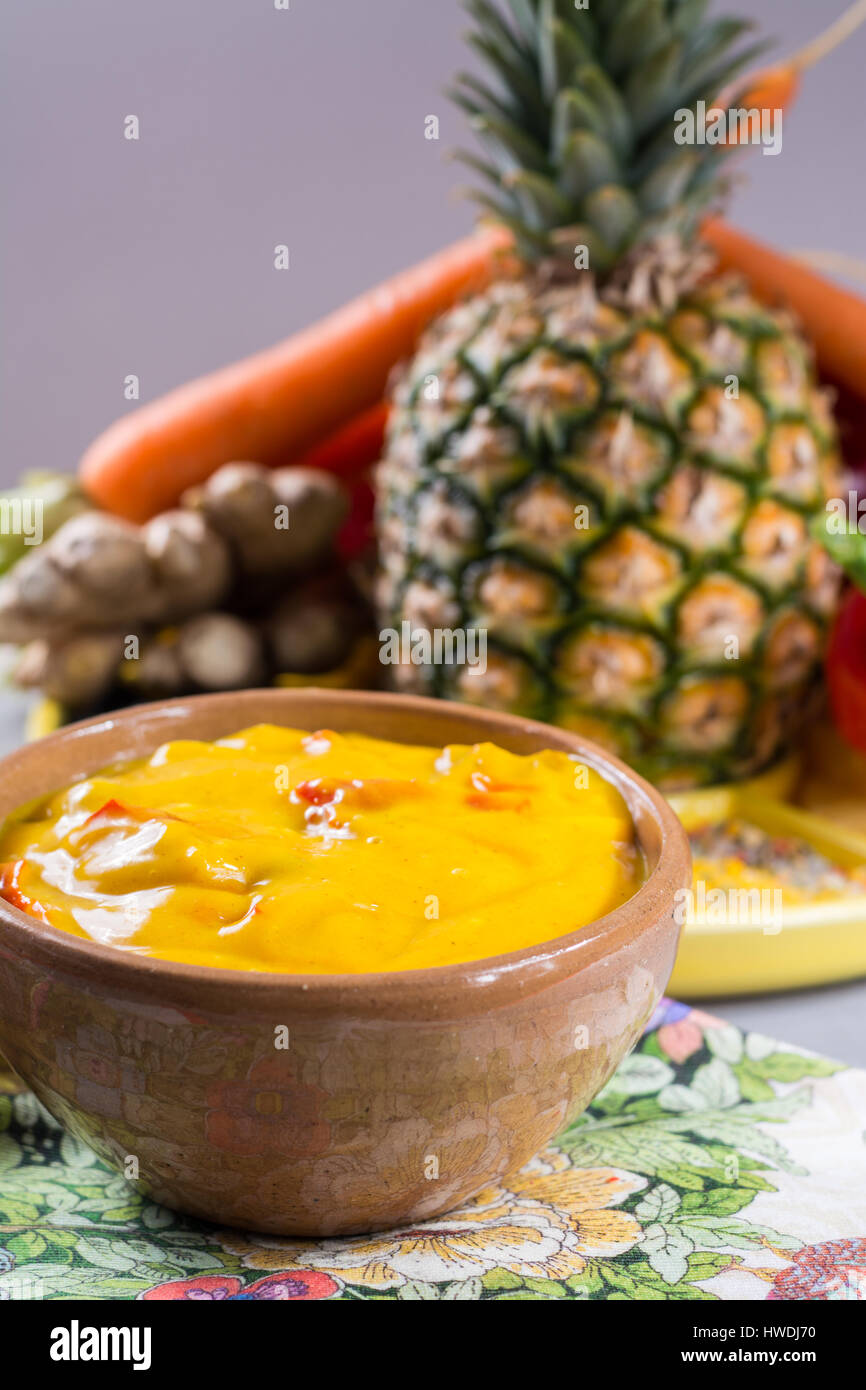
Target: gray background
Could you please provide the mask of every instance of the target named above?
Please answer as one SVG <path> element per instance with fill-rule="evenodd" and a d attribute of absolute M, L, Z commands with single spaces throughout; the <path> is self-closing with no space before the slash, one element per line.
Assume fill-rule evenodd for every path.
<path fill-rule="evenodd" d="M 289 12 L 275 10 L 273 0 L 2 0 L 2 62 L 3 301 L 0 482 L 11 481 L 26 467 L 72 468 L 89 440 L 124 409 L 123 377 L 137 373 L 145 400 L 190 377 L 275 340 L 468 229 L 472 213 L 450 190 L 464 177 L 443 156 L 462 136 L 461 120 L 439 91 L 464 58 L 459 37 L 463 24 L 457 0 L 292 0 Z M 744 228 L 788 249 L 817 248 L 862 256 L 866 204 L 862 109 L 866 35 L 862 32 L 808 77 L 777 159 L 749 154 L 731 212 Z M 717 1005 L 729 1018 L 850 1060 L 866 1063 L 866 986 Z M 788 54 L 841 13 L 845 0 L 732 0 L 728 9 L 749 12 Z M 18 738 L 20 707 L 6 703 L 6 745 Z M 290 245 L 291 271 L 273 270 L 274 244 Z M 440 116 L 441 141 L 424 140 L 424 117 Z M 141 139 L 123 139 L 124 116 L 139 116 Z"/>
<path fill-rule="evenodd" d="M 72 467 L 93 435 L 124 410 L 123 377 L 138 373 L 144 399 L 278 338 L 470 228 L 471 208 L 451 192 L 465 175 L 444 156 L 463 136 L 462 120 L 439 91 L 466 58 L 460 38 L 465 22 L 457 0 L 292 0 L 289 12 L 274 10 L 273 0 L 3 0 L 0 16 L 4 202 L 1 482 L 32 466 Z M 862 255 L 866 199 L 862 139 L 866 30 L 810 74 L 777 158 L 748 153 L 732 211 L 742 226 L 787 248 L 822 248 Z M 751 12 L 784 55 L 796 49 L 844 8 L 844 0 L 729 0 L 726 10 Z M 272 267 L 274 244 L 289 244 L 293 268 L 281 274 Z M 123 118 L 132 113 L 141 119 L 140 141 L 123 139 Z M 440 115 L 441 140 L 424 140 L 424 116 Z"/>

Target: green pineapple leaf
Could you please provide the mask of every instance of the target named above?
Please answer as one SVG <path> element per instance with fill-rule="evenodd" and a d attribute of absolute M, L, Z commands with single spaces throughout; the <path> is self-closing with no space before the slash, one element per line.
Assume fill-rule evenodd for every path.
<path fill-rule="evenodd" d="M 724 191 L 720 170 L 729 146 L 698 144 L 685 152 L 675 140 L 677 113 L 701 100 L 708 102 L 757 55 L 757 46 L 740 46 L 752 27 L 746 19 L 706 19 L 706 0 L 628 0 L 579 8 L 567 0 L 463 0 L 474 24 L 467 39 L 493 76 L 492 84 L 463 72 L 450 93 L 488 149 L 501 179 L 522 185 L 527 176 L 541 176 L 562 196 L 520 196 L 516 211 L 506 197 L 505 213 L 516 221 L 515 233 L 521 253 L 531 262 L 556 254 L 556 231 L 579 224 L 592 226 L 607 253 L 593 268 L 604 275 L 638 242 L 672 229 L 689 238 L 706 203 Z M 479 170 L 489 182 L 488 168 Z"/>

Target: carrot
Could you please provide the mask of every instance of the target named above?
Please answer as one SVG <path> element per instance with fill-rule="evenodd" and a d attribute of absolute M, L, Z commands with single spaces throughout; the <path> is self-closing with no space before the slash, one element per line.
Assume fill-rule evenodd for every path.
<path fill-rule="evenodd" d="M 761 71 L 752 80 L 752 84 L 742 96 L 739 103 L 743 108 L 775 111 L 779 109 L 784 110 L 793 105 L 799 93 L 802 77 L 802 68 L 791 62 Z"/>
<path fill-rule="evenodd" d="M 747 112 L 758 111 L 763 119 L 765 112 L 773 119 L 772 128 L 775 132 L 776 113 L 785 111 L 793 105 L 799 93 L 801 82 L 801 69 L 792 62 L 759 72 L 751 80 L 751 85 L 744 91 L 730 88 L 718 98 L 707 112 L 708 125 L 718 113 L 735 104 L 737 108 Z M 739 125 L 730 128 L 725 136 L 718 141 L 719 145 L 734 146 L 741 144 Z M 751 127 L 747 125 L 746 141 L 751 139 Z"/>
<path fill-rule="evenodd" d="M 866 301 L 810 270 L 801 260 L 754 241 L 719 218 L 705 220 L 701 235 L 717 253 L 722 269 L 733 269 L 747 275 L 756 294 L 770 304 L 786 303 L 797 313 L 814 342 L 823 374 L 849 389 L 857 400 L 866 399 Z M 348 476 L 361 476 L 366 467 L 380 457 L 388 406 L 380 405 L 369 410 L 297 461 Z M 491 260 L 490 275 L 495 271 L 495 260 Z"/>
<path fill-rule="evenodd" d="M 366 293 L 324 319 L 271 348 L 187 384 L 116 422 L 89 447 L 80 464 L 81 483 L 97 505 L 131 520 L 142 521 L 175 504 L 186 488 L 204 481 L 221 463 L 248 459 L 272 465 L 301 452 L 382 399 L 393 364 L 411 352 L 423 327 L 435 316 L 488 278 L 492 258 L 510 239 L 500 228 L 487 228 L 447 248 Z"/>
<path fill-rule="evenodd" d="M 388 410 L 381 399 L 390 370 L 401 357 L 410 353 L 423 326 L 464 292 L 481 288 L 494 274 L 511 242 L 508 232 L 489 228 L 440 252 L 278 346 L 193 382 L 142 408 L 110 428 L 87 451 L 80 467 L 83 483 L 98 505 L 133 520 L 142 520 L 174 504 L 186 487 L 206 479 L 222 462 L 245 457 L 275 465 L 291 461 L 328 469 L 348 479 L 360 478 L 380 453 Z M 823 373 L 862 397 L 866 378 L 866 302 L 781 253 L 754 241 L 720 219 L 707 219 L 702 232 L 725 268 L 738 269 L 750 279 L 753 290 L 768 302 L 786 301 L 798 315 L 813 339 Z"/>
<path fill-rule="evenodd" d="M 721 219 L 711 218 L 704 222 L 701 235 L 716 252 L 722 269 L 735 269 L 746 275 L 754 292 L 767 303 L 783 303 L 794 311 L 804 326 L 815 347 L 822 373 L 848 387 L 858 396 L 866 395 L 866 300 L 822 277 L 794 259 L 746 236 Z"/>
<path fill-rule="evenodd" d="M 735 101 L 738 108 L 774 113 L 791 107 L 799 94 L 803 74 L 844 43 L 866 20 L 866 0 L 854 0 L 847 10 L 824 31 L 784 62 L 756 73 L 748 80 L 749 84 L 744 90 L 738 86 L 738 79 L 731 83 L 717 99 L 707 117 Z M 738 132 L 731 132 L 719 143 L 735 145 L 739 143 Z"/>

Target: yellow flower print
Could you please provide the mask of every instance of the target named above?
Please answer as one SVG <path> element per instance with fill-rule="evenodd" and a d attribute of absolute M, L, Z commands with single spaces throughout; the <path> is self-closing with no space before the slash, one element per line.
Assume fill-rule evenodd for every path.
<path fill-rule="evenodd" d="M 550 1148 L 500 1187 L 488 1188 L 453 1213 L 388 1233 L 311 1243 L 225 1234 L 221 1244 L 250 1268 L 284 1271 L 300 1266 L 329 1272 L 347 1282 L 377 1289 L 395 1288 L 412 1281 L 432 1283 L 466 1279 L 500 1268 L 523 1277 L 565 1278 L 583 1272 L 587 1256 L 611 1257 L 629 1250 L 640 1236 L 640 1226 L 631 1216 L 616 1209 L 628 1196 L 646 1186 L 645 1178 L 612 1168 L 574 1169 L 564 1155 Z"/>

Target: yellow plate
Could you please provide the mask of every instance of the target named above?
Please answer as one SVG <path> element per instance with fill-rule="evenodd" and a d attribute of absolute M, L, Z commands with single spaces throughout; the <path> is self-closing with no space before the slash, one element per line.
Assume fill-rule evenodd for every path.
<path fill-rule="evenodd" d="M 27 712 L 25 724 L 25 737 L 27 742 L 33 742 L 56 731 L 68 721 L 68 713 L 63 705 L 50 697 L 41 697 Z"/>
<path fill-rule="evenodd" d="M 685 925 L 670 988 L 671 993 L 686 999 L 722 995 L 769 992 L 841 981 L 866 975 L 866 892 L 862 896 L 829 898 L 820 903 L 786 908 L 780 930 L 775 926 L 733 921 L 725 923 L 698 921 Z M 678 813 L 688 829 L 709 820 L 737 814 L 773 834 L 796 836 L 809 842 L 818 851 L 845 868 L 866 863 L 866 835 L 826 817 L 760 795 L 760 788 L 745 786 L 720 789 L 712 796 L 703 791 L 676 797 Z"/>
<path fill-rule="evenodd" d="M 668 794 L 667 799 L 687 828 L 695 825 L 728 818 L 733 812 L 734 805 L 747 798 L 757 797 L 782 801 L 790 800 L 802 775 L 801 758 L 793 756 L 780 762 L 757 777 L 741 783 L 728 783 L 687 792 Z"/>
<path fill-rule="evenodd" d="M 673 996 L 688 1000 L 710 997 L 772 992 L 844 981 L 866 975 L 866 910 L 850 921 L 785 927 L 778 936 L 762 935 L 760 929 L 744 927 L 706 929 L 693 927 L 685 928 L 669 990 Z"/>

